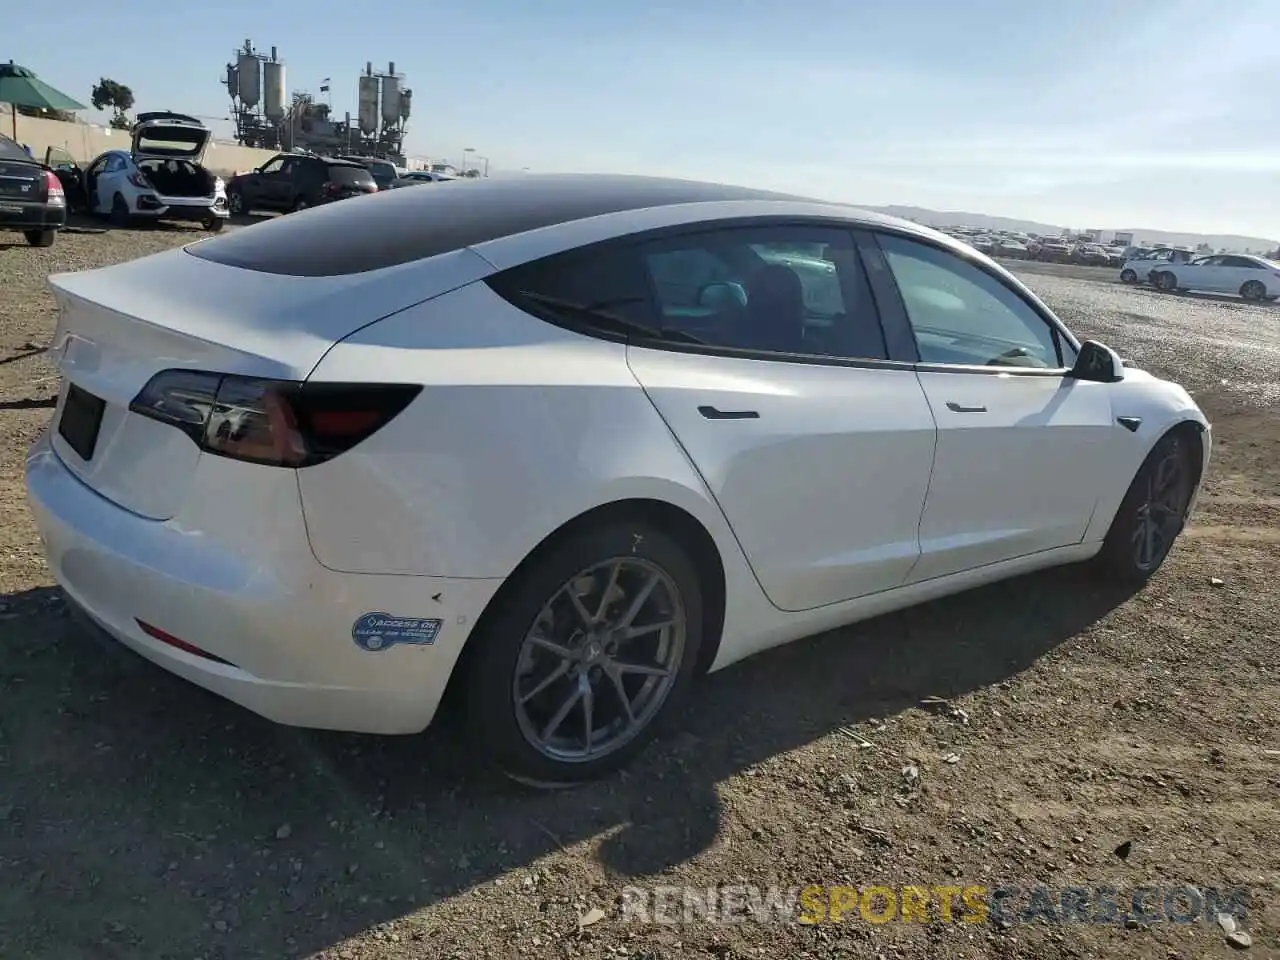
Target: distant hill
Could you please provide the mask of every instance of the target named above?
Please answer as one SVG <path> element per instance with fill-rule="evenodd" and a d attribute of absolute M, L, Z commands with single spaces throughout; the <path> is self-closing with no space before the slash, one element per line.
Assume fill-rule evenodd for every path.
<path fill-rule="evenodd" d="M 868 208 L 878 212 L 916 221 L 929 226 L 963 226 L 981 229 L 1003 230 L 1041 234 L 1062 234 L 1066 228 L 1058 225 L 964 212 L 938 211 L 911 206 L 892 205 Z M 1105 240 L 1117 231 L 1132 233 L 1138 242 L 1193 246 L 1206 243 L 1213 249 L 1225 248 L 1233 250 L 1272 251 L 1280 245 L 1276 240 L 1257 237 L 1184 233 L 1138 228 L 1107 228 L 1102 232 Z"/>

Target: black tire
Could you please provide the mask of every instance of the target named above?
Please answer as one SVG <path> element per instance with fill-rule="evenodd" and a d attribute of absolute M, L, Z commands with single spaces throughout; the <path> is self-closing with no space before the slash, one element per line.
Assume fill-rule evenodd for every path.
<path fill-rule="evenodd" d="M 212 233 L 219 233 L 224 228 L 225 218 L 214 216 L 206 219 L 203 223 L 203 228 Z"/>
<path fill-rule="evenodd" d="M 130 225 L 131 215 L 127 203 L 121 194 L 117 193 L 113 198 L 110 216 L 110 221 L 114 227 L 126 227 Z"/>
<path fill-rule="evenodd" d="M 1124 269 L 1120 276 L 1121 281 L 1126 284 L 1138 284 L 1138 278 L 1136 272 L 1131 269 Z"/>
<path fill-rule="evenodd" d="M 1262 282 L 1255 280 L 1250 280 L 1243 284 L 1239 291 L 1242 298 L 1249 301 L 1256 302 L 1261 302 L 1265 300 L 1267 296 L 1267 291 L 1265 286 Z"/>
<path fill-rule="evenodd" d="M 233 215 L 239 216 L 249 213 L 249 209 L 245 202 L 244 197 L 240 190 L 232 190 L 227 192 L 227 199 L 229 212 Z"/>
<path fill-rule="evenodd" d="M 292 208 L 292 212 L 299 212 L 309 208 L 311 205 L 306 197 L 298 197 Z"/>
<path fill-rule="evenodd" d="M 24 236 L 28 244 L 33 247 L 50 247 L 54 244 L 56 237 L 57 230 L 48 229 L 50 230 L 34 230 L 24 231 Z"/>
<path fill-rule="evenodd" d="M 471 638 L 461 678 L 469 737 L 486 758 L 509 777 L 528 786 L 548 789 L 586 782 L 616 771 L 631 761 L 660 731 L 679 708 L 693 679 L 702 641 L 703 594 L 696 568 L 679 543 L 644 521 L 621 521 L 568 534 L 525 563 L 495 602 Z M 524 641 L 545 609 L 565 586 L 596 565 L 605 565 L 615 557 L 661 570 L 673 585 L 685 617 L 684 641 L 664 694 L 652 708 L 648 721 L 608 752 L 593 759 L 558 759 L 541 750 L 523 733 L 516 703 L 517 672 L 521 666 Z M 604 717 L 609 703 L 614 704 L 615 722 L 623 719 L 620 699 L 594 701 L 594 689 L 607 689 L 604 677 L 596 681 L 601 687 L 593 687 L 593 700 Z M 585 712 L 579 702 L 562 722 L 568 723 L 570 717 L 586 727 Z M 554 688 L 548 690 L 549 699 L 567 702 Z M 594 602 L 591 593 L 582 604 L 589 607 Z M 571 677 L 561 678 L 570 684 L 582 684 Z M 593 591 L 603 581 L 591 579 Z M 580 650 L 589 645 L 584 637 Z"/>
<path fill-rule="evenodd" d="M 1101 551 L 1094 559 L 1095 571 L 1109 581 L 1125 585 L 1140 585 L 1152 576 L 1162 565 L 1183 527 L 1194 486 L 1195 467 L 1192 445 L 1185 433 L 1173 432 L 1162 437 L 1146 458 L 1131 484 L 1108 531 Z M 1154 517 L 1161 526 L 1158 546 L 1145 558 L 1140 555 L 1138 539 L 1146 519 Z M 1175 465 L 1177 472 L 1176 489 L 1163 489 L 1162 482 L 1169 464 Z M 1166 506 L 1157 513 L 1151 506 L 1155 499 L 1164 500 Z"/>
<path fill-rule="evenodd" d="M 1163 271 L 1153 275 L 1153 281 L 1163 291 L 1172 293 L 1178 291 L 1178 285 L 1176 275 L 1171 271 Z"/>

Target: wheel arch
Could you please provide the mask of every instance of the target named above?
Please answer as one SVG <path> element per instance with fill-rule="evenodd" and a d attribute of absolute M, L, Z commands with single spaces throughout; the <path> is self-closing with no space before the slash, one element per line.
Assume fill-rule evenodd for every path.
<path fill-rule="evenodd" d="M 718 655 L 726 610 L 726 576 L 723 558 L 714 538 L 703 523 L 690 512 L 668 501 L 639 497 L 616 500 L 596 506 L 566 521 L 536 544 L 516 566 L 490 600 L 474 625 L 454 666 L 443 699 L 445 703 L 453 701 L 467 671 L 476 646 L 473 641 L 494 611 L 500 609 L 524 573 L 559 542 L 585 528 L 629 520 L 643 520 L 673 537 L 688 555 L 700 575 L 703 592 L 703 644 L 698 654 L 697 674 L 706 673 Z"/>
<path fill-rule="evenodd" d="M 1174 435 L 1186 438 L 1190 446 L 1192 457 L 1193 497 L 1188 514 L 1194 506 L 1205 467 L 1208 427 L 1204 422 L 1183 414 L 1177 419 L 1152 432 L 1150 442 L 1144 445 L 1134 467 L 1124 479 L 1123 485 L 1113 496 L 1113 501 L 1100 506 L 1086 533 L 1086 540 L 1101 542 L 1114 523 L 1129 487 L 1157 445 L 1167 437 Z"/>

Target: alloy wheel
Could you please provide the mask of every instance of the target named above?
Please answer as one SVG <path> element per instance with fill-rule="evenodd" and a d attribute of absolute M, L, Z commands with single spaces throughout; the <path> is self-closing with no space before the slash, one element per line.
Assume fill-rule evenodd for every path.
<path fill-rule="evenodd" d="M 518 727 L 529 744 L 545 757 L 560 762 L 592 762 L 620 749 L 644 730 L 659 713 L 676 680 L 684 654 L 688 621 L 675 580 L 654 562 L 633 556 L 612 558 L 586 568 L 563 584 L 543 607 L 521 644 L 512 685 L 512 696 Z"/>
<path fill-rule="evenodd" d="M 1150 571 L 1160 564 L 1181 527 L 1187 502 L 1187 471 L 1181 445 L 1174 442 L 1148 475 L 1145 497 L 1137 509 L 1136 522 L 1132 538 L 1134 563 L 1141 571 Z"/>

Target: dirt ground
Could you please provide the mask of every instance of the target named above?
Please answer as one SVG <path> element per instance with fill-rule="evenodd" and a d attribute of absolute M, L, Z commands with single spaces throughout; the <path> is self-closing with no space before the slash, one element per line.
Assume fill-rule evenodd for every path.
<path fill-rule="evenodd" d="M 0 958 L 197 958 L 663 957 L 1118 958 L 1137 960 L 1280 955 L 1280 603 L 1280 308 L 1120 287 L 1111 272 L 1015 266 L 1069 324 L 1193 390 L 1215 424 L 1215 463 L 1198 514 L 1161 574 L 1133 597 L 1100 588 L 1075 569 L 1030 576 L 785 647 L 706 679 L 675 736 L 660 743 L 623 776 L 568 793 L 529 794 L 484 773 L 445 727 L 416 738 L 377 739 L 280 729 L 75 629 L 52 583 L 23 494 L 22 456 L 47 421 L 58 382 L 41 352 L 56 322 L 45 276 L 138 257 L 202 235 L 192 228 L 64 234 L 49 251 L 0 244 Z M 1248 948 L 1232 945 L 1214 922 L 943 922 L 870 923 L 855 912 L 838 924 L 730 922 L 647 923 L 622 916 L 625 887 L 737 885 L 1117 887 L 1249 888 Z"/>

